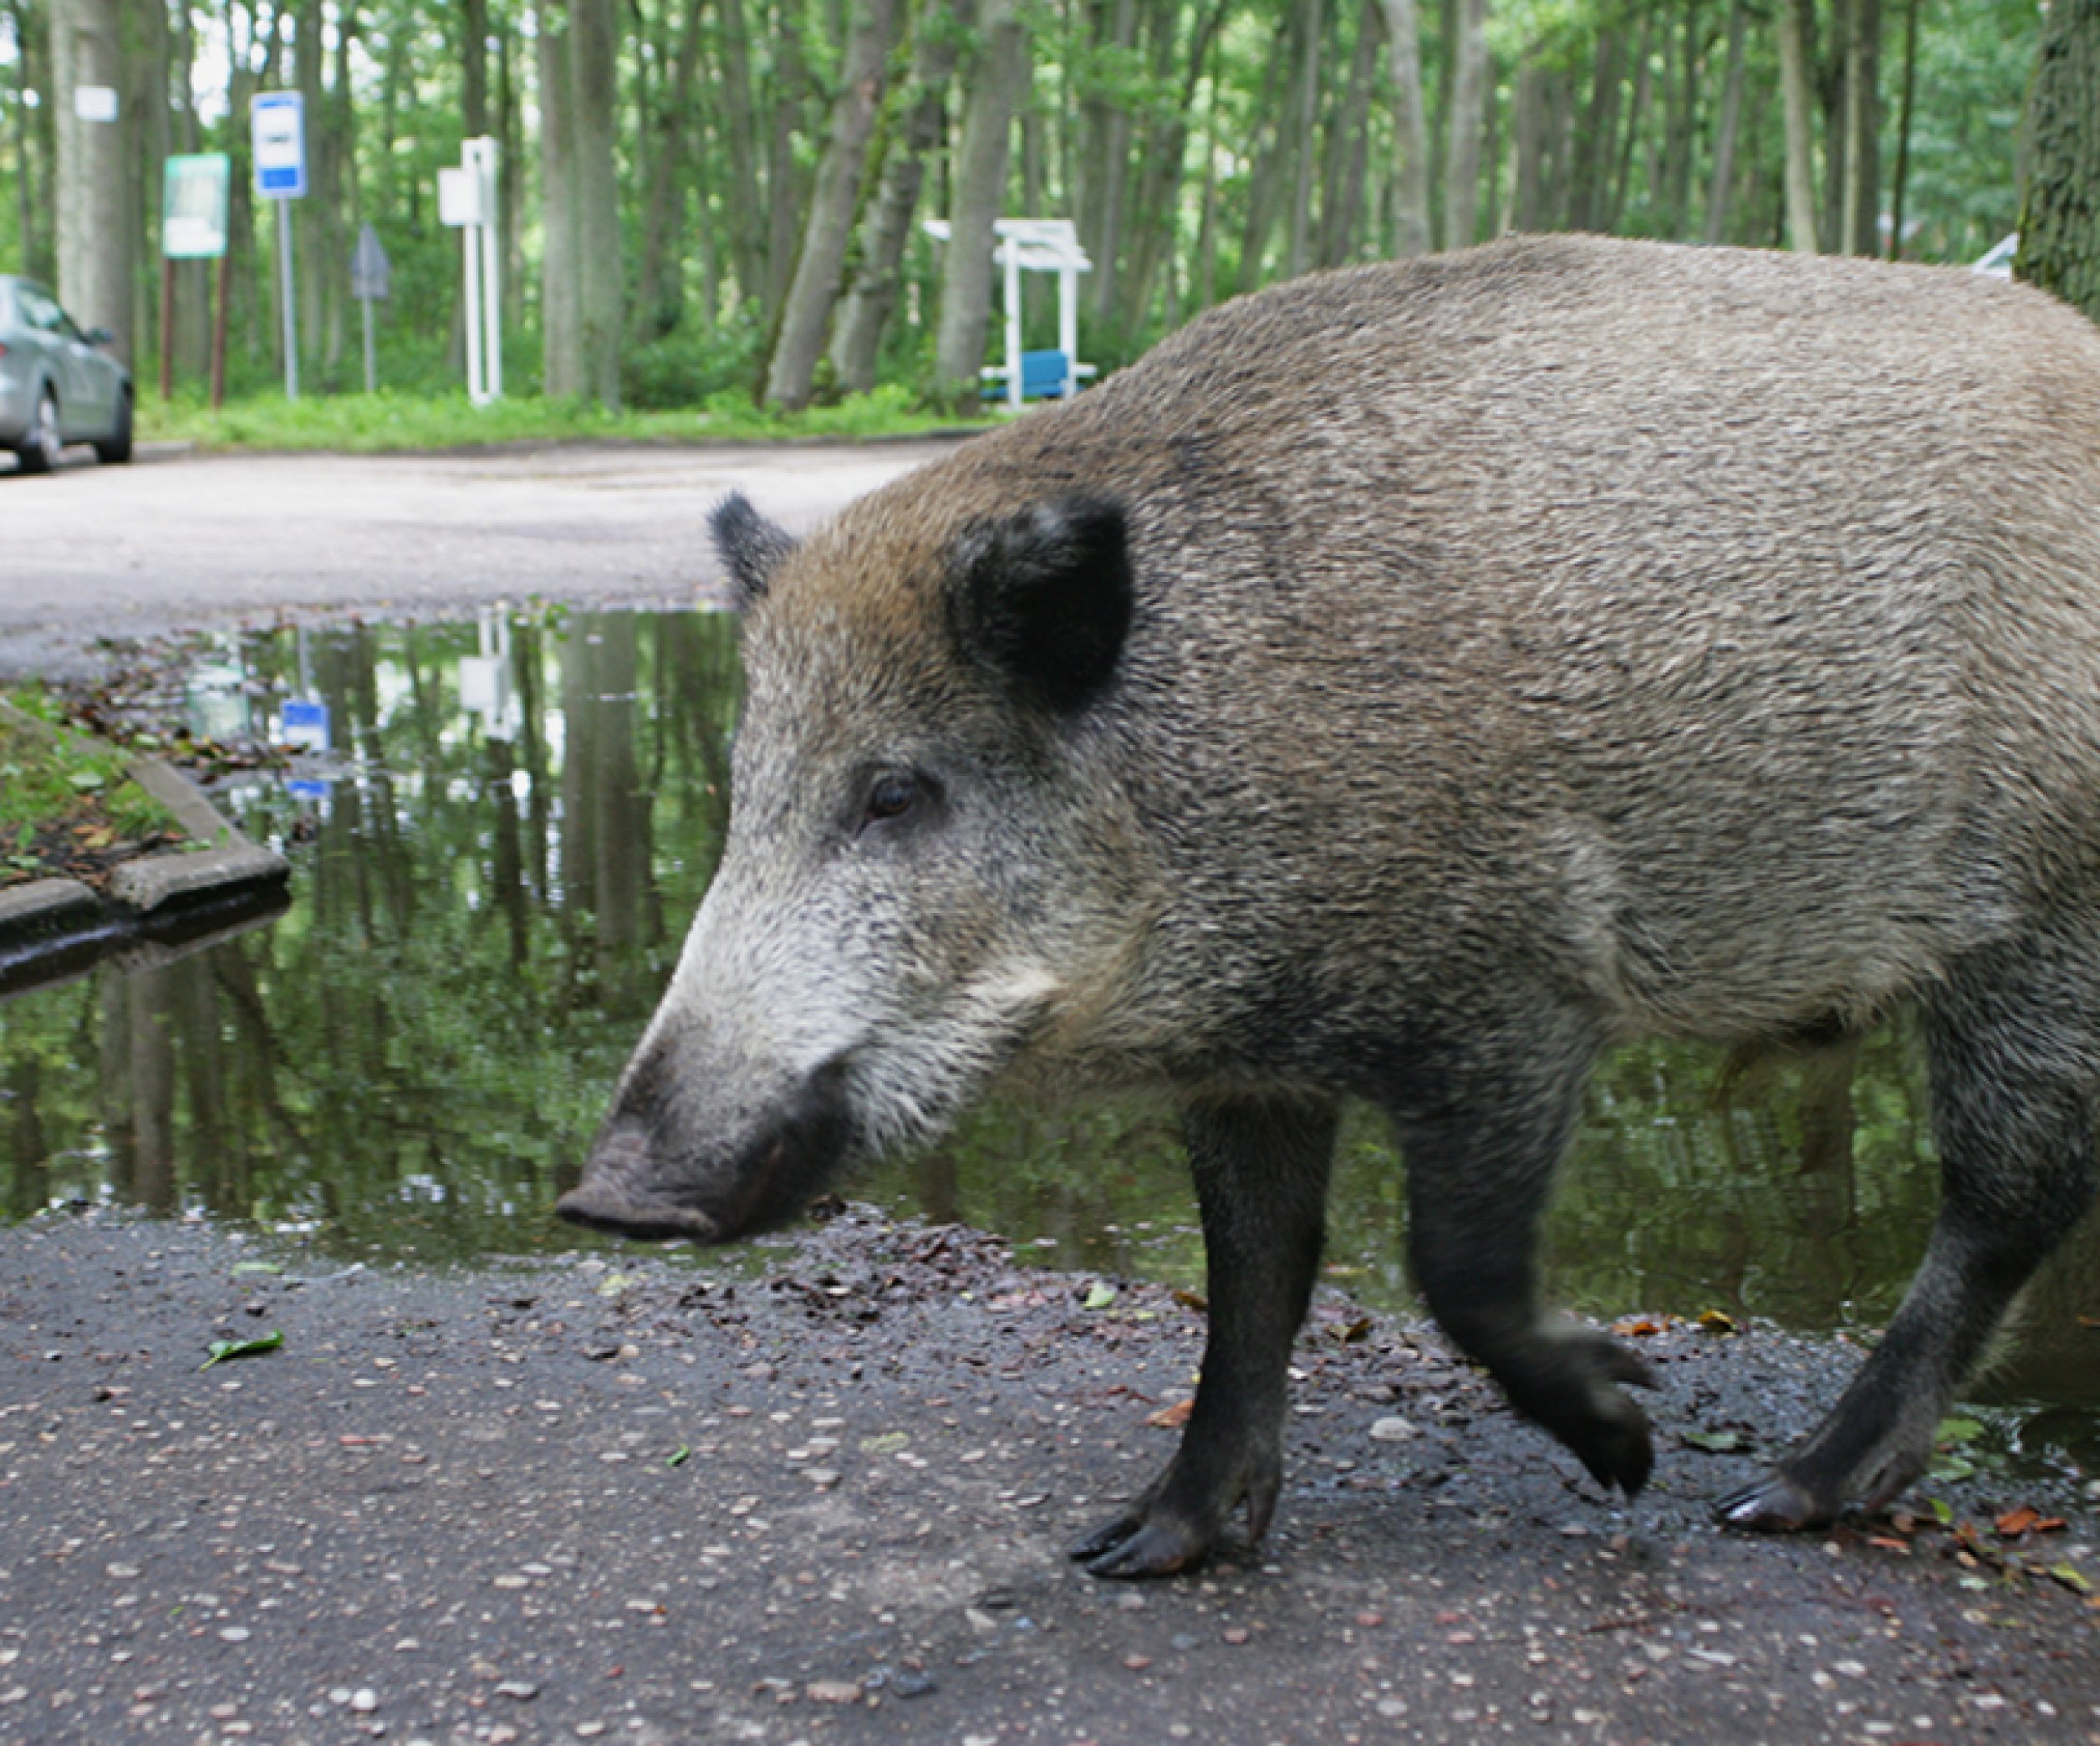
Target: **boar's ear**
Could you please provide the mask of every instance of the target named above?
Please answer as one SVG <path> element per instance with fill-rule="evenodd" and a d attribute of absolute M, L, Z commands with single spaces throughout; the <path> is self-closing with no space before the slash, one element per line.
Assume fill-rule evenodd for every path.
<path fill-rule="evenodd" d="M 711 513 L 710 523 L 719 554 L 731 581 L 731 605 L 739 611 L 748 609 L 766 594 L 772 576 L 780 562 L 795 549 L 796 541 L 777 524 L 767 520 L 740 492 L 724 499 Z"/>
<path fill-rule="evenodd" d="M 949 605 L 951 626 L 965 654 L 998 671 L 1027 697 L 1059 715 L 1075 714 L 1094 699 L 1114 675 L 1133 614 L 1133 592 L 1124 513 L 1120 505 L 1105 498 L 1074 495 L 1040 503 L 1004 519 L 979 523 L 956 541 Z"/>

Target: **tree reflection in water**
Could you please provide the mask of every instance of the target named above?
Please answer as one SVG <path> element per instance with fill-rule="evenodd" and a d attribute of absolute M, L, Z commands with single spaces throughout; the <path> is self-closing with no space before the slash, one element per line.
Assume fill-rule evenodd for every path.
<path fill-rule="evenodd" d="M 305 1227 L 359 1253 L 449 1259 L 595 1242 L 552 1221 L 548 1208 L 575 1174 L 614 1079 L 668 973 L 721 848 L 739 685 L 733 622 L 702 613 L 488 614 L 475 623 L 273 633 L 225 645 L 196 697 L 201 722 L 272 735 L 286 695 L 325 703 L 334 748 L 301 768 L 296 784 L 255 779 L 220 797 L 252 837 L 285 849 L 295 865 L 292 907 L 275 926 L 130 977 L 110 972 L 0 1005 L 0 1202 L 16 1217 L 73 1196 Z M 1874 1328 L 1890 1311 L 1922 1249 L 1937 1192 L 1917 1039 L 1900 1021 L 1860 1043 L 1728 1068 L 1713 1051 L 1663 1042 L 1621 1050 L 1597 1076 L 1543 1254 L 1553 1296 L 1596 1314 L 1729 1312 L 1807 1330 Z M 1202 1251 L 1171 1121 L 1160 1110 L 996 1101 L 942 1145 L 852 1187 L 892 1206 L 999 1230 L 1032 1258 L 1201 1286 Z M 2057 1404 L 2046 1435 L 2099 1458 L 2100 1225 L 2090 1219 L 2034 1286 L 1992 1390 L 2006 1399 Z M 1347 1126 L 1330 1218 L 1330 1274 L 1374 1303 L 1406 1305 L 1400 1167 L 1375 1120 L 1359 1111 Z"/>

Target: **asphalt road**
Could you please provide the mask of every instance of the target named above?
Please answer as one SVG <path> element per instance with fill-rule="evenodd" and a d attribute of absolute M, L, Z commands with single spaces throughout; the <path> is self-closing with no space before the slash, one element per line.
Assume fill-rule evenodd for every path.
<path fill-rule="evenodd" d="M 738 490 L 792 531 L 801 531 L 854 498 L 954 446 L 938 440 L 850 446 L 787 445 L 687 448 L 592 445 L 414 456 L 281 455 L 201 457 L 145 452 L 130 467 L 99 467 L 79 449 L 51 477 L 0 476 L 0 675 L 78 670 L 87 641 L 304 612 L 388 612 L 417 615 L 497 599 L 589 599 L 608 605 L 688 600 L 719 578 L 705 519 L 726 493 Z"/>
<path fill-rule="evenodd" d="M 1768 1541 L 1716 1530 L 1704 1500 L 1748 1473 L 1750 1457 L 1704 1454 L 1680 1435 L 1741 1425 L 1753 1445 L 1797 1434 L 1855 1355 L 1761 1332 L 1721 1339 L 1683 1326 L 1644 1339 L 1662 1447 L 1639 1510 L 1618 1509 L 1435 1337 L 1323 1296 L 1297 1349 L 1282 1514 L 1258 1555 L 1136 1587 L 1093 1580 L 1061 1555 L 1170 1453 L 1175 1433 L 1148 1422 L 1185 1398 L 1200 1351 L 1200 1315 L 1161 1289 L 1027 1270 L 991 1238 L 852 1214 L 762 1250 L 763 1274 L 704 1272 L 645 1250 L 439 1274 L 265 1246 L 204 1227 L 63 1212 L 0 1233 L 0 1746 L 393 1743 L 973 1746 L 1373 1746 L 1373 1743 L 1848 1743 L 2091 1742 L 2100 1738 L 2100 1616 L 2046 1570 L 2060 1564 L 2100 1572 L 2090 1508 L 2057 1531 L 2002 1542 L 1987 1514 L 2025 1494 L 1950 1492 L 1972 1539 L 1922 1526 Z M 272 1334 L 274 1350 L 201 1371 L 212 1343 Z"/>

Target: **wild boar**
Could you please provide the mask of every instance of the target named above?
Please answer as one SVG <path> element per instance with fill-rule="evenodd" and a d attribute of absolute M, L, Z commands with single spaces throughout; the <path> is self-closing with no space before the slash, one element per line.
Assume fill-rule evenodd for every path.
<path fill-rule="evenodd" d="M 1037 413 L 874 493 L 798 544 L 732 498 L 713 521 L 746 620 L 747 688 L 725 858 L 563 1215 L 594 1225 L 718 1241 L 789 1217 L 854 1161 L 930 1136 L 994 1080 L 1035 1068 L 1066 1084 L 1164 1090 L 1182 1109 L 1210 1264 L 1208 1348 L 1185 1439 L 1160 1478 L 1074 1550 L 1104 1576 L 1155 1575 L 1200 1560 L 1241 1504 L 1257 1539 L 1277 1502 L 1288 1353 L 1315 1275 L 1338 1102 L 1368 1099 L 1389 1116 L 1405 1161 L 1413 1271 L 1441 1326 L 1605 1486 L 1636 1493 L 1652 1465 L 1640 1362 L 1602 1333 L 1546 1314 L 1534 1280 L 1535 1229 L 1593 1063 L 1639 1033 L 1748 1042 L 1865 1027 L 1915 1002 L 1928 1040 L 1945 1200 L 1919 1275 L 1882 1343 L 1817 1432 L 1719 1508 L 1737 1525 L 1796 1528 L 1892 1498 L 1924 1467 L 1936 1422 L 2015 1293 L 2089 1200 L 2100 1085 L 2100 331 L 2045 296 L 1956 272 L 1567 237 L 1312 276 L 1213 311 L 1074 404 Z"/>

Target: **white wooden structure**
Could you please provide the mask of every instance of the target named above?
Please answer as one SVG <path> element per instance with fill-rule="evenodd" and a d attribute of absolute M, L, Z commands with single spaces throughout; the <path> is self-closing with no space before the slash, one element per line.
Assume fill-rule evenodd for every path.
<path fill-rule="evenodd" d="M 1003 276 L 1005 314 L 1005 365 L 984 367 L 985 380 L 1003 385 L 1005 400 L 1011 411 L 1020 411 L 1027 397 L 1072 397 L 1082 381 L 1096 375 L 1095 366 L 1077 361 L 1078 274 L 1091 271 L 1091 263 L 1078 242 L 1072 220 L 1043 218 L 1004 218 L 995 221 L 996 256 Z M 1022 273 L 1055 272 L 1059 285 L 1058 344 L 1055 353 L 1027 353 L 1023 350 Z M 926 232 L 946 244 L 951 232 L 947 220 L 925 220 Z"/>

